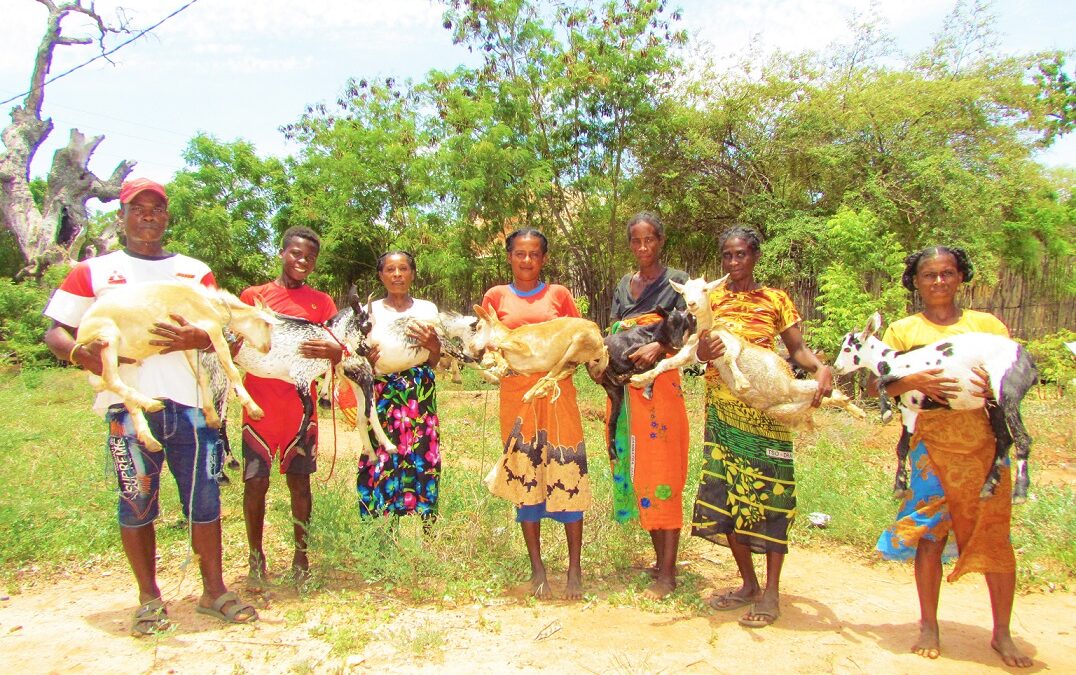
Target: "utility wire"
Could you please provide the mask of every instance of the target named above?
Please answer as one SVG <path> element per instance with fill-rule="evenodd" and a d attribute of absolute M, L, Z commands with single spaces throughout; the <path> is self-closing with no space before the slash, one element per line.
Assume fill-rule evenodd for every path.
<path fill-rule="evenodd" d="M 151 26 L 139 32 L 131 38 L 83 63 L 46 80 L 43 84 L 39 86 L 0 102 L 0 105 L 6 105 L 64 77 L 98 60 L 106 57 L 147 34 L 192 5 L 199 0 L 191 0 Z"/>

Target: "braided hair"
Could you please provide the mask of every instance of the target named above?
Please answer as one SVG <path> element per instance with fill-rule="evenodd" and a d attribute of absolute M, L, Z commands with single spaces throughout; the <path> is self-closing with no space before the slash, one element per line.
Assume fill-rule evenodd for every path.
<path fill-rule="evenodd" d="M 514 243 L 517 238 L 536 238 L 540 240 L 542 253 L 547 254 L 549 246 L 547 237 L 540 231 L 534 228 L 522 228 L 514 231 L 507 236 L 505 242 L 506 251 L 511 254 Z"/>
<path fill-rule="evenodd" d="M 379 274 L 384 270 L 385 262 L 389 256 L 402 255 L 407 259 L 411 269 L 411 271 L 417 273 L 417 269 L 415 256 L 410 252 L 402 250 L 391 250 L 380 255 L 377 260 L 376 269 Z"/>
<path fill-rule="evenodd" d="M 908 255 L 905 260 L 905 268 L 901 280 L 904 287 L 912 293 L 916 291 L 914 281 L 919 265 L 922 260 L 936 257 L 940 255 L 949 255 L 954 258 L 958 270 L 962 276 L 962 283 L 969 282 L 973 277 L 974 269 L 966 251 L 961 248 L 942 246 L 932 246 Z"/>
<path fill-rule="evenodd" d="M 734 226 L 725 230 L 719 237 L 719 250 L 723 250 L 724 246 L 729 239 L 742 239 L 750 247 L 753 252 L 757 253 L 761 253 L 761 235 L 753 228 L 742 226 Z"/>

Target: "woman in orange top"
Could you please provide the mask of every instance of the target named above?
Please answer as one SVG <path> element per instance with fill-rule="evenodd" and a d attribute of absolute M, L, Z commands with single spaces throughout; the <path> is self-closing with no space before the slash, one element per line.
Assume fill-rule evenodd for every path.
<path fill-rule="evenodd" d="M 952 410 L 946 408 L 920 411 L 911 442 L 911 495 L 902 502 L 896 523 L 881 534 L 877 548 L 887 559 L 915 559 L 915 579 L 921 608 L 920 635 L 912 651 L 931 660 L 940 655 L 940 639 L 937 613 L 942 573 L 942 555 L 951 530 L 955 535 L 959 556 L 948 581 L 954 581 L 965 572 L 981 572 L 985 576 L 992 607 L 994 624 L 991 645 L 1008 666 L 1027 667 L 1033 663 L 1013 642 L 1009 627 L 1015 587 L 1015 558 L 1010 539 L 1012 483 L 1008 466 L 1003 471 L 995 495 L 983 501 L 978 494 L 994 460 L 996 441 L 984 409 Z M 973 267 L 962 249 L 938 246 L 909 255 L 901 283 L 922 298 L 923 311 L 892 323 L 882 341 L 903 352 L 950 336 L 971 332 L 984 332 L 1008 336 L 1008 329 L 992 314 L 959 308 L 955 298 L 961 285 L 972 278 Z M 941 376 L 939 368 L 912 374 L 889 383 L 885 392 L 892 397 L 916 389 L 942 405 L 955 391 L 955 380 Z M 876 381 L 870 381 L 868 389 L 876 391 Z"/>
<path fill-rule="evenodd" d="M 500 388 L 500 424 L 504 451 L 488 481 L 491 492 L 514 503 L 528 551 L 532 572 L 528 591 L 540 600 L 552 597 L 541 555 L 540 528 L 542 518 L 548 518 L 564 524 L 569 556 L 565 599 L 574 600 L 582 597 L 581 552 L 584 510 L 590 505 L 591 498 L 582 428 L 573 379 L 568 377 L 559 382 L 560 394 L 554 403 L 546 396 L 523 404 L 522 397 L 544 373 L 532 375 L 512 375 L 502 378 Z M 512 284 L 493 287 L 486 292 L 481 304 L 509 328 L 548 321 L 555 318 L 580 316 L 570 292 L 563 286 L 545 283 L 540 277 L 548 252 L 548 241 L 540 231 L 530 228 L 513 232 L 506 239 L 507 258 L 513 274 Z"/>

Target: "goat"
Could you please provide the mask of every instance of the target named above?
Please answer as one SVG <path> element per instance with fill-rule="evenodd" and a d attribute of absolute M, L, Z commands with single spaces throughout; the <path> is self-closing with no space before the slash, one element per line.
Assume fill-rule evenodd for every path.
<path fill-rule="evenodd" d="M 227 412 L 228 396 L 230 389 L 226 374 L 215 354 L 202 352 L 199 356 L 199 364 L 207 378 L 213 406 L 220 420 L 218 430 L 220 449 L 219 457 L 221 462 L 217 472 L 217 479 L 220 484 L 230 484 L 230 479 L 225 471 L 225 467 L 233 469 L 239 468 L 239 463 L 234 456 L 231 448 L 227 430 Z"/>
<path fill-rule="evenodd" d="M 343 358 L 335 367 L 335 374 L 347 381 L 354 391 L 359 410 L 365 413 L 355 416 L 362 448 L 360 457 L 373 453 L 366 427 L 367 419 L 378 441 L 387 452 L 394 453 L 396 448 L 386 435 L 376 415 L 376 402 L 373 396 L 373 370 L 366 356 L 366 336 L 370 330 L 369 315 L 353 292 L 349 297 L 349 306 L 338 313 L 323 325 L 302 319 L 279 315 L 279 324 L 274 327 L 272 349 L 265 355 L 246 348 L 245 343 L 240 349 L 235 360 L 248 372 L 259 377 L 280 379 L 294 384 L 303 407 L 303 416 L 294 442 L 305 438 L 315 412 L 315 398 L 311 391 L 313 381 L 334 368 L 328 359 L 309 359 L 299 355 L 299 346 L 309 339 L 327 339 L 339 342 L 343 348 Z"/>
<path fill-rule="evenodd" d="M 248 394 L 233 363 L 223 332 L 225 326 L 249 342 L 252 350 L 269 351 L 271 344 L 271 330 L 278 320 L 262 306 L 247 305 L 228 292 L 183 282 L 161 281 L 120 287 L 99 298 L 85 314 L 78 328 L 75 343 L 86 344 L 100 338 L 105 344 L 101 351 L 102 376 L 90 375 L 90 383 L 96 391 L 108 390 L 120 396 L 131 417 L 138 440 L 150 451 L 159 452 L 163 447 L 152 435 L 143 411 L 155 412 L 164 408 L 161 403 L 142 394 L 124 382 L 119 375 L 119 357 L 140 361 L 161 351 L 160 346 L 151 344 L 155 337 L 149 332 L 155 323 L 171 321 L 170 315 L 182 316 L 186 321 L 207 333 L 221 365 L 245 408 L 252 417 L 260 418 L 264 413 Z M 184 354 L 197 378 L 202 406 L 208 425 L 218 426 L 221 420 L 213 405 L 213 398 L 195 352 L 186 350 Z"/>
<path fill-rule="evenodd" d="M 941 376 L 955 379 L 960 390 L 943 404 L 933 401 L 917 390 L 908 391 L 897 397 L 904 427 L 898 449 L 898 469 L 894 488 L 900 497 L 908 490 L 906 462 L 912 433 L 919 410 L 943 407 L 959 410 L 985 407 L 996 439 L 995 459 L 980 494 L 984 500 L 995 494 L 1001 469 L 1005 465 L 1009 449 L 1015 441 L 1017 464 L 1012 501 L 1017 504 L 1026 501 L 1029 482 L 1027 463 L 1031 441 L 1021 418 L 1020 404 L 1024 396 L 1038 380 L 1038 372 L 1033 360 L 1025 348 L 1007 337 L 984 333 L 968 333 L 957 335 L 902 353 L 888 347 L 873 335 L 881 326 L 881 315 L 875 312 L 862 333 L 851 332 L 845 336 L 833 368 L 843 374 L 865 367 L 879 377 L 879 387 L 911 374 L 934 368 L 942 369 Z M 988 406 L 985 399 L 975 394 L 978 377 L 972 372 L 976 367 L 988 373 L 988 382 L 997 406 Z"/>
<path fill-rule="evenodd" d="M 632 386 L 644 386 L 652 382 L 657 373 L 686 364 L 697 357 L 698 340 L 704 330 L 714 330 L 726 349 L 724 355 L 711 363 L 731 391 L 744 403 L 765 413 L 776 421 L 792 428 L 811 428 L 813 424 L 813 402 L 818 386 L 816 380 L 796 380 L 787 362 L 775 352 L 747 342 L 723 327 L 715 326 L 709 295 L 727 280 L 727 276 L 707 284 L 704 279 L 692 279 L 682 284 L 670 282 L 674 289 L 683 294 L 688 309 L 695 317 L 698 331 L 680 353 L 665 361 L 674 361 L 674 366 L 661 361 L 652 370 L 632 377 Z M 856 406 L 839 390 L 834 390 L 831 396 L 822 398 L 821 405 L 839 407 L 858 417 L 865 417 L 863 411 Z"/>
<path fill-rule="evenodd" d="M 603 341 L 600 328 L 592 321 L 575 317 L 562 317 L 543 322 L 508 329 L 493 312 L 487 312 L 485 308 L 475 305 L 474 309 L 478 319 L 477 327 L 465 350 L 468 357 L 475 359 L 481 355 L 481 365 L 500 378 L 510 373 L 529 374 L 546 373 L 521 399 L 526 403 L 537 397 L 552 395 L 553 402 L 559 397 L 558 381 L 571 376 L 578 365 L 585 364 L 592 379 L 600 383 L 602 374 L 608 363 L 608 354 Z"/>
<path fill-rule="evenodd" d="M 459 361 L 473 361 L 463 351 L 463 343 L 473 335 L 477 321 L 475 317 L 460 315 L 453 312 L 441 312 L 433 323 L 412 317 L 400 317 L 384 325 L 374 323 L 369 340 L 377 344 L 379 352 L 378 359 L 374 367 L 374 375 L 381 375 L 403 371 L 426 362 L 429 358 L 429 352 L 408 335 L 407 327 L 414 324 L 432 324 L 441 344 L 443 354 Z"/>
<path fill-rule="evenodd" d="M 660 307 L 655 310 L 661 317 L 661 321 L 645 325 L 636 325 L 606 337 L 604 341 L 608 354 L 608 363 L 600 382 L 606 392 L 610 402 L 610 415 L 607 424 L 607 447 L 611 459 L 615 459 L 615 433 L 624 396 L 624 387 L 632 375 L 641 371 L 629 355 L 650 342 L 657 342 L 668 351 L 681 349 L 687 336 L 695 333 L 695 317 L 683 309 L 669 312 Z M 646 397 L 650 397 L 652 390 L 652 382 L 647 388 Z"/>

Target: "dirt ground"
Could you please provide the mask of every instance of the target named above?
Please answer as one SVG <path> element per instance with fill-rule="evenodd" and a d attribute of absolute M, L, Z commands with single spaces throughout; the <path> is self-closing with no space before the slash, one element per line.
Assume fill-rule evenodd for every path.
<path fill-rule="evenodd" d="M 243 589 L 244 566 L 226 570 L 226 581 L 257 606 L 262 620 L 251 626 L 228 626 L 193 611 L 200 590 L 196 570 L 183 577 L 162 575 L 161 584 L 175 629 L 156 638 L 135 639 L 127 635 L 134 602 L 133 581 L 125 570 L 72 572 L 60 577 L 32 578 L 18 595 L 0 596 L 0 663 L 5 673 L 87 672 L 193 673 L 380 672 L 403 669 L 422 672 L 448 672 L 739 673 L 743 671 L 849 673 L 945 673 L 1009 671 L 989 646 L 991 619 L 989 601 L 981 575 L 971 575 L 943 587 L 941 603 L 942 657 L 930 662 L 908 651 L 917 634 L 918 605 L 910 566 L 875 562 L 858 552 L 793 549 L 784 567 L 782 615 L 775 625 L 758 631 L 739 626 L 736 620 L 744 610 L 698 614 L 604 597 L 576 603 L 530 601 L 514 597 L 496 598 L 484 604 L 406 606 L 374 589 L 341 578 L 328 581 L 323 588 L 301 597 L 290 585 L 273 586 L 259 596 Z M 1018 596 L 1011 625 L 1017 644 L 1034 659 L 1034 667 L 1022 672 L 1076 672 L 1076 594 L 1061 592 Z M 361 648 L 333 653 L 332 628 L 348 629 L 347 603 L 356 597 L 394 605 L 394 619 L 375 629 L 375 638 Z M 1059 429 L 1037 444 L 1037 482 L 1076 485 L 1076 470 L 1071 461 L 1072 429 Z M 689 557 L 686 563 L 718 591 L 732 587 L 737 578 L 728 551 L 715 547 L 702 557 Z M 899 431 L 893 423 L 873 440 L 890 449 Z M 357 449 L 341 438 L 339 459 L 345 463 Z M 554 596 L 562 593 L 562 572 L 553 568 Z M 366 608 L 355 617 L 377 615 Z"/>
<path fill-rule="evenodd" d="M 782 615 L 776 625 L 758 631 L 741 627 L 735 622 L 742 610 L 704 616 L 647 611 L 633 606 L 616 606 L 601 599 L 576 603 L 533 603 L 504 597 L 485 605 L 411 607 L 377 630 L 377 637 L 356 654 L 331 654 L 332 644 L 315 636 L 320 619 L 314 616 L 299 624 L 287 614 L 298 600 L 293 590 L 280 587 L 257 600 L 262 620 L 253 626 L 228 626 L 193 611 L 198 591 L 196 577 L 163 579 L 175 630 L 157 638 L 135 639 L 127 635 L 132 605 L 131 583 L 120 571 L 54 579 L 0 601 L 0 652 L 6 673 L 82 672 L 360 672 L 404 669 L 431 672 L 579 671 L 600 673 L 669 672 L 722 673 L 764 669 L 774 672 L 876 673 L 1000 671 L 1004 668 L 989 646 L 990 611 L 984 583 L 973 575 L 943 587 L 941 618 L 944 655 L 932 662 L 907 652 L 916 632 L 917 607 L 910 567 L 884 564 L 866 564 L 838 554 L 799 550 L 790 555 L 784 572 Z M 1032 671 L 1076 672 L 1076 594 L 1058 593 L 1017 597 L 1012 626 L 1018 645 L 1035 659 Z M 728 559 L 691 561 L 719 589 L 732 584 L 735 575 Z M 238 589 L 240 570 L 231 570 L 230 580 Z"/>

